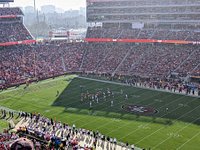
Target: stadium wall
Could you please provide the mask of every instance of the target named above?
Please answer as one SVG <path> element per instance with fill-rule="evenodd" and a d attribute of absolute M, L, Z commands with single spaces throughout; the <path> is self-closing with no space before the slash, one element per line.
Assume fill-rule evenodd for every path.
<path fill-rule="evenodd" d="M 85 42 L 115 42 L 130 43 L 159 43 L 174 44 L 200 44 L 200 42 L 189 41 L 177 40 L 164 40 L 148 39 L 120 39 L 104 38 L 85 38 Z"/>
<path fill-rule="evenodd" d="M 26 44 L 31 44 L 36 42 L 36 40 L 26 40 L 22 41 L 10 42 L 0 43 L 0 46 L 9 46 L 13 45 Z"/>

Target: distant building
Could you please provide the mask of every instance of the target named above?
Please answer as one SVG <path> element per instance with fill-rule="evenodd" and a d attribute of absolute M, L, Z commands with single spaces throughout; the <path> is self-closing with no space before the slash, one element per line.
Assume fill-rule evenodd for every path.
<path fill-rule="evenodd" d="M 66 10 L 64 14 L 69 17 L 75 17 L 79 16 L 79 10 L 71 10 L 73 9 L 67 11 Z"/>
<path fill-rule="evenodd" d="M 67 30 L 64 28 L 60 28 L 58 29 L 53 29 L 53 30 L 49 32 L 49 38 L 52 40 L 69 40 L 84 39 L 86 35 L 86 29 L 73 29 Z"/>
<path fill-rule="evenodd" d="M 56 8 L 56 12 L 59 13 L 64 13 L 65 11 L 61 8 Z"/>
<path fill-rule="evenodd" d="M 24 8 L 24 13 L 27 13 L 25 14 L 30 13 L 34 13 L 34 7 L 30 6 L 28 6 Z"/>
<path fill-rule="evenodd" d="M 84 7 L 80 7 L 79 14 L 80 15 L 86 16 L 86 8 Z"/>
<path fill-rule="evenodd" d="M 56 12 L 56 9 L 54 5 L 43 5 L 45 6 L 41 6 L 41 12 L 47 14 L 48 13 L 52 13 Z"/>

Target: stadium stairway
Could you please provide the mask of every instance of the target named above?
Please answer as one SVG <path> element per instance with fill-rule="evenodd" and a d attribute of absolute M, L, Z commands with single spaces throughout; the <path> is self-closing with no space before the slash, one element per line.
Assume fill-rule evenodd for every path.
<path fill-rule="evenodd" d="M 174 72 L 176 72 L 183 64 L 187 62 L 187 59 L 188 61 L 191 57 L 197 50 L 194 50 L 184 61 L 180 63 L 176 69 L 174 69 Z"/>
<path fill-rule="evenodd" d="M 131 51 L 131 48 L 126 54 L 119 65 L 117 67 L 112 74 L 113 77 L 115 74 L 124 62 L 129 55 Z"/>
<path fill-rule="evenodd" d="M 120 143 L 116 145 L 113 143 L 107 141 L 103 141 L 100 139 L 97 140 L 97 145 L 96 150 L 131 150 L 131 149 L 126 147 L 124 143 Z M 42 128 L 44 124 L 42 122 L 36 123 L 34 122 L 29 118 L 25 120 L 25 118 L 23 118 L 15 127 L 13 130 L 16 131 L 21 127 L 31 127 L 33 129 L 42 130 Z M 94 142 L 94 138 L 93 137 L 86 134 L 83 134 L 77 133 L 74 138 L 77 138 L 81 147 L 86 147 L 84 146 L 92 147 Z M 56 133 L 54 134 L 58 137 L 61 137 L 61 132 L 63 132 L 63 135 L 66 136 L 69 132 L 65 129 L 57 129 Z M 53 131 L 52 126 L 47 126 L 46 124 L 46 129 L 49 133 L 53 133 Z M 141 150 L 140 148 L 136 148 L 135 146 L 135 150 Z"/>

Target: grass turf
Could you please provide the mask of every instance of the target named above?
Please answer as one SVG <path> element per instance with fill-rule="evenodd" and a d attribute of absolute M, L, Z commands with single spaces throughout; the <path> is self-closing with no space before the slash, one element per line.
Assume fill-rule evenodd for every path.
<path fill-rule="evenodd" d="M 60 77 L 55 79 L 51 79 L 29 85 L 31 86 L 24 90 L 22 85 L 19 89 L 12 88 L 4 92 L 0 92 L 0 105 L 13 109 L 31 112 L 38 112 L 48 117 L 68 123 L 71 125 L 74 124 L 78 127 L 94 130 L 98 130 L 102 133 L 111 137 L 115 137 L 120 141 L 132 143 L 139 147 L 158 149 L 182 149 L 186 150 L 190 149 L 195 150 L 199 149 L 200 137 L 200 99 L 180 95 L 137 88 L 113 84 L 94 81 L 77 78 L 73 75 L 65 77 Z M 114 98 L 107 98 L 107 101 L 99 100 L 99 104 L 93 102 L 91 109 L 89 106 L 89 101 L 87 100 L 83 102 L 80 101 L 80 93 L 89 91 L 90 93 L 94 93 L 98 89 L 107 90 L 105 89 L 109 88 L 116 93 Z M 125 104 L 135 104 L 145 106 L 150 106 L 158 110 L 158 113 L 150 116 L 139 116 L 125 111 L 120 107 Z M 114 100 L 114 106 L 110 107 L 110 100 Z M 124 94 L 128 94 L 128 100 L 124 100 Z M 122 88 L 124 93 L 123 95 L 119 94 Z M 58 90 L 60 92 L 59 96 L 56 96 Z M 84 88 L 80 88 L 81 85 Z"/>
<path fill-rule="evenodd" d="M 8 122 L 4 120 L 0 120 L 0 132 L 2 133 L 4 129 L 7 129 L 8 127 Z"/>

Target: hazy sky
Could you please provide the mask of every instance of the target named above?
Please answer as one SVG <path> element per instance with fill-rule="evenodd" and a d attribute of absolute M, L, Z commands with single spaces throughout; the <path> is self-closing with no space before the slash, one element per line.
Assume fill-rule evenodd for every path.
<path fill-rule="evenodd" d="M 59 8 L 61 8 L 65 10 L 72 9 L 70 8 L 75 9 L 79 9 L 81 7 L 85 7 L 86 5 L 86 0 L 35 0 L 36 2 L 36 6 L 39 10 L 42 5 L 47 5 L 52 4 Z M 15 2 L 10 6 L 20 6 L 18 7 L 33 6 L 34 4 L 34 0 L 14 0 Z"/>

